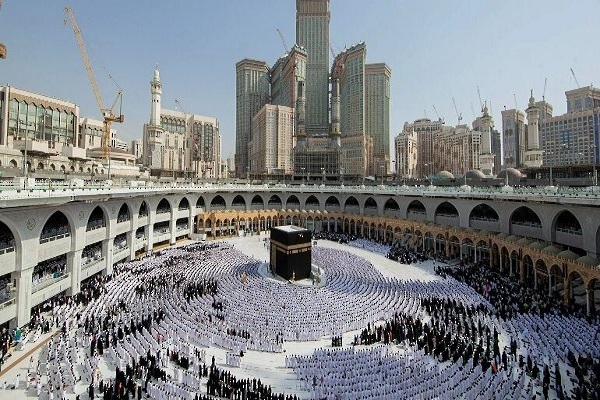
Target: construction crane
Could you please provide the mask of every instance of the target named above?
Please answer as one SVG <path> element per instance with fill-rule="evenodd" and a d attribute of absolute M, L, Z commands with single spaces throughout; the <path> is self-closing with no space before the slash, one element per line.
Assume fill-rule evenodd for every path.
<path fill-rule="evenodd" d="M 458 125 L 461 125 L 462 121 L 462 113 L 459 112 L 455 101 L 454 97 L 452 97 L 452 101 L 457 115 L 458 121 Z"/>
<path fill-rule="evenodd" d="M 5 59 L 6 57 L 6 46 L 2 43 L 0 43 L 0 59 Z M 2 5 L 2 0 L 0 0 L 0 9 Z"/>
<path fill-rule="evenodd" d="M 110 172 L 110 148 L 111 134 L 110 135 L 111 124 L 114 122 L 122 123 L 124 120 L 124 116 L 121 111 L 122 107 L 122 91 L 120 87 L 117 95 L 110 108 L 105 107 L 87 52 L 80 29 L 75 19 L 72 9 L 69 7 L 65 7 L 65 13 L 68 18 L 64 23 L 69 22 L 74 32 L 85 69 L 94 94 L 97 105 L 103 117 L 103 121 L 104 129 L 101 143 L 103 156 L 107 160 Z M 117 116 L 113 111 L 118 101 L 120 102 L 119 113 Z"/>
<path fill-rule="evenodd" d="M 477 91 L 480 104 L 481 109 L 483 110 L 483 103 L 481 98 L 480 89 L 478 85 L 477 87 Z"/>
<path fill-rule="evenodd" d="M 513 95 L 515 106 L 515 110 L 518 110 L 518 105 L 516 95 L 514 92 Z"/>
<path fill-rule="evenodd" d="M 581 87 L 577 79 L 573 69 L 571 67 L 570 70 L 577 86 L 577 88 L 580 88 Z"/>
<path fill-rule="evenodd" d="M 443 122 L 443 120 L 440 116 L 440 115 L 437 110 L 434 104 L 433 107 L 432 105 L 434 111 L 438 118 L 438 120 Z"/>
<path fill-rule="evenodd" d="M 544 83 L 544 87 L 542 96 L 542 100 L 545 101 L 545 97 L 547 86 L 547 78 L 546 76 Z"/>
<path fill-rule="evenodd" d="M 284 37 L 282 33 L 279 28 L 276 28 L 276 30 L 279 36 L 283 46 L 287 54 L 288 52 L 289 54 L 289 49 L 286 42 Z"/>

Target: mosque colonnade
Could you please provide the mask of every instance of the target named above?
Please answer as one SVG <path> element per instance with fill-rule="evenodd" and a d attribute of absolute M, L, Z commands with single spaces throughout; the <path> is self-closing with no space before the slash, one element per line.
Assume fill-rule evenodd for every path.
<path fill-rule="evenodd" d="M 9 282 L 5 290 L 0 289 L 0 324 L 8 322 L 18 327 L 29 321 L 31 308 L 60 293 L 78 294 L 81 282 L 97 273 L 111 273 L 114 264 L 174 244 L 180 239 L 196 234 L 216 238 L 263 231 L 277 225 L 296 224 L 317 232 L 324 230 L 355 234 L 390 243 L 394 240 L 440 257 L 473 261 L 488 260 L 493 268 L 518 277 L 524 283 L 562 293 L 566 301 L 585 302 L 590 313 L 600 309 L 600 288 L 597 256 L 600 246 L 600 211 L 597 207 L 536 202 L 497 201 L 443 197 L 422 197 L 379 194 L 319 193 L 316 187 L 314 193 L 259 191 L 253 187 L 245 193 L 206 191 L 197 190 L 184 193 L 142 193 L 125 196 L 80 196 L 61 199 L 29 199 L 8 205 L 0 211 L 0 282 Z"/>

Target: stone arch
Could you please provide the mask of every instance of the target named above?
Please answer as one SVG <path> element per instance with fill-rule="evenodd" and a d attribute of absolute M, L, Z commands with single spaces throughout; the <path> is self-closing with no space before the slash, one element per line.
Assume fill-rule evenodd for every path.
<path fill-rule="evenodd" d="M 224 199 L 221 195 L 217 195 L 211 200 L 210 207 L 211 210 L 225 210 L 226 208 L 226 203 Z"/>
<path fill-rule="evenodd" d="M 269 209 L 282 209 L 282 203 L 281 198 L 277 195 L 272 195 L 269 199 L 267 204 Z"/>
<path fill-rule="evenodd" d="M 246 208 L 246 202 L 244 198 L 240 195 L 236 195 L 232 201 L 232 209 L 241 210 L 245 210 Z"/>
<path fill-rule="evenodd" d="M 205 200 L 203 196 L 199 196 L 196 203 L 196 207 L 204 209 L 205 207 Z"/>
<path fill-rule="evenodd" d="M 510 218 L 511 234 L 512 232 L 512 227 L 515 225 L 531 227 L 536 228 L 541 228 L 542 224 L 541 220 L 535 211 L 530 208 L 526 206 L 521 206 L 514 210 L 511 215 Z"/>
<path fill-rule="evenodd" d="M 15 168 L 17 167 L 17 161 L 13 159 L 11 159 L 9 163 L 10 167 Z"/>
<path fill-rule="evenodd" d="M 300 209 L 300 202 L 297 196 L 293 195 L 292 195 L 288 197 L 286 203 L 286 209 L 290 209 L 292 210 L 296 209 Z"/>
<path fill-rule="evenodd" d="M 541 259 L 535 260 L 535 277 L 534 286 L 536 289 L 540 287 L 544 288 L 548 288 L 549 272 L 545 260 Z"/>
<path fill-rule="evenodd" d="M 178 210 L 181 211 L 185 210 L 189 210 L 190 207 L 188 199 L 185 197 L 183 197 L 180 201 L 178 206 Z"/>
<path fill-rule="evenodd" d="M 88 219 L 86 227 L 86 231 L 89 231 L 101 228 L 106 227 L 106 217 L 104 212 L 100 206 L 96 206 L 92 211 Z"/>
<path fill-rule="evenodd" d="M 65 214 L 60 211 L 56 211 L 48 218 L 44 224 L 40 234 L 40 243 L 44 243 L 55 238 L 68 237 L 71 233 L 71 225 L 69 220 Z"/>
<path fill-rule="evenodd" d="M 499 218 L 497 211 L 489 205 L 484 203 L 481 203 L 473 207 L 469 215 L 469 220 L 478 220 L 492 222 L 498 222 Z"/>
<path fill-rule="evenodd" d="M 585 309 L 587 300 L 586 295 L 586 287 L 584 279 L 578 271 L 571 271 L 568 276 L 567 281 L 569 291 L 567 294 L 567 298 L 569 303 L 578 308 Z"/>
<path fill-rule="evenodd" d="M 459 215 L 458 211 L 454 205 L 447 201 L 444 201 L 437 206 L 435 212 L 435 216 L 437 216 L 458 217 Z"/>
<path fill-rule="evenodd" d="M 525 283 L 527 285 L 533 287 L 535 283 L 535 279 L 536 275 L 535 272 L 535 268 L 531 255 L 527 254 L 522 257 L 522 267 L 524 271 Z"/>
<path fill-rule="evenodd" d="M 260 210 L 264 209 L 264 201 L 261 195 L 256 195 L 252 198 L 251 203 L 251 208 L 254 210 Z"/>
<path fill-rule="evenodd" d="M 127 203 L 123 203 L 119 209 L 117 216 L 117 223 L 128 222 L 131 218 L 131 213 L 129 207 Z"/>
<path fill-rule="evenodd" d="M 421 221 L 426 219 L 426 209 L 424 205 L 421 201 L 417 200 L 412 200 L 409 204 L 407 208 L 407 219 Z"/>
<path fill-rule="evenodd" d="M 367 210 L 372 210 L 377 211 L 378 207 L 378 205 L 376 201 L 373 197 L 368 197 L 365 202 L 364 205 L 364 209 Z"/>
<path fill-rule="evenodd" d="M 336 196 L 330 196 L 326 199 L 325 204 L 325 209 L 328 211 L 340 211 L 341 208 L 339 200 Z"/>
<path fill-rule="evenodd" d="M 399 206 L 397 202 L 393 198 L 389 198 L 384 205 L 384 211 L 397 211 L 399 210 Z"/>
<path fill-rule="evenodd" d="M 169 202 L 166 198 L 162 198 L 160 202 L 159 202 L 157 206 L 156 211 L 157 214 L 161 214 L 170 213 L 171 211 L 171 206 Z"/>
<path fill-rule="evenodd" d="M 138 216 L 140 217 L 144 217 L 148 216 L 148 206 L 146 202 L 147 201 L 142 201 L 142 202 L 138 211 Z"/>
<path fill-rule="evenodd" d="M 15 239 L 15 236 L 13 232 L 4 222 L 0 221 L 0 254 L 5 254 L 10 252 L 15 251 L 17 243 Z"/>
<path fill-rule="evenodd" d="M 590 314 L 593 315 L 597 315 L 600 310 L 600 279 L 593 278 L 588 282 L 587 287 L 589 295 L 588 301 Z"/>
<path fill-rule="evenodd" d="M 582 235 L 581 224 L 578 219 L 571 211 L 567 210 L 563 210 L 555 215 L 552 221 L 552 242 L 558 242 L 557 238 L 557 234 L 565 233 L 567 234 L 580 236 Z"/>
<path fill-rule="evenodd" d="M 308 210 L 310 209 L 314 210 L 318 210 L 320 207 L 320 203 L 316 196 L 312 195 L 311 195 L 306 200 L 304 209 Z"/>
<path fill-rule="evenodd" d="M 357 214 L 360 212 L 360 206 L 358 201 L 354 196 L 350 196 L 345 200 L 344 205 L 344 210 L 347 212 Z"/>

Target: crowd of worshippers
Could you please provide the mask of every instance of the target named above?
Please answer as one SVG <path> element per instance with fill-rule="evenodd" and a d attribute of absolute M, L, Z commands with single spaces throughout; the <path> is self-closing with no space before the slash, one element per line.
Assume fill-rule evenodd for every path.
<path fill-rule="evenodd" d="M 397 261 L 403 264 L 411 264 L 419 262 L 425 261 L 429 258 L 425 254 L 416 251 L 412 249 L 397 242 L 395 242 L 391 248 L 386 256 L 389 259 Z"/>
<path fill-rule="evenodd" d="M 66 270 L 66 256 L 59 256 L 54 258 L 43 261 L 38 263 L 34 268 L 32 276 L 33 282 L 33 286 L 35 286 L 37 282 L 42 280 L 47 277 L 56 277 L 64 274 Z"/>
<path fill-rule="evenodd" d="M 323 239 L 340 243 L 348 243 L 357 239 L 358 238 L 356 235 L 352 235 L 344 233 L 333 232 L 327 231 L 323 231 L 313 234 L 313 239 Z"/>
<path fill-rule="evenodd" d="M 503 319 L 513 318 L 516 314 L 529 313 L 543 316 L 551 312 L 558 312 L 564 315 L 572 315 L 585 318 L 585 310 L 575 304 L 565 305 L 559 294 L 548 295 L 548 290 L 546 286 L 536 289 L 522 285 L 519 281 L 519 275 L 509 276 L 491 268 L 485 263 L 481 262 L 471 265 L 464 265 L 460 268 L 450 267 L 436 267 L 436 273 L 443 277 L 449 276 L 471 287 L 488 300 L 495 309 L 498 316 Z"/>
<path fill-rule="evenodd" d="M 270 385 L 263 384 L 260 379 L 237 379 L 234 375 L 227 371 L 221 370 L 214 366 L 214 359 L 211 367 L 207 383 L 207 393 L 212 396 L 240 400 L 299 400 L 296 395 L 285 395 L 281 393 L 277 393 L 273 392 Z"/>
<path fill-rule="evenodd" d="M 334 347 L 341 347 L 343 346 L 342 341 L 342 336 L 340 335 L 332 335 L 331 339 L 332 343 L 331 346 Z"/>
<path fill-rule="evenodd" d="M 15 243 L 13 235 L 8 231 L 0 231 L 0 251 L 3 250 L 13 247 L 14 247 L 14 243 Z"/>

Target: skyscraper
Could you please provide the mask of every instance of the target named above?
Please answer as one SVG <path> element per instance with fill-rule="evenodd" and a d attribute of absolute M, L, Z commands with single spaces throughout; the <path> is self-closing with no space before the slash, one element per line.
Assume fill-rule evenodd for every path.
<path fill-rule="evenodd" d="M 518 168 L 522 166 L 524 159 L 524 154 L 526 147 L 525 115 L 522 111 L 514 109 L 502 110 L 503 144 L 503 151 L 504 167 Z"/>
<path fill-rule="evenodd" d="M 373 153 L 374 171 L 378 174 L 382 172 L 387 175 L 390 161 L 390 87 L 391 69 L 384 63 L 368 64 L 365 67 L 365 130 L 373 139 Z"/>
<path fill-rule="evenodd" d="M 244 59 L 236 64 L 236 152 L 235 156 L 236 176 L 243 177 L 247 174 L 249 165 L 248 150 L 248 145 L 252 138 L 252 119 L 263 106 L 268 103 L 270 91 L 269 80 L 269 68 L 266 62 L 248 59 Z"/>
<path fill-rule="evenodd" d="M 335 57 L 343 59 L 343 68 L 340 77 L 340 100 L 341 108 L 340 112 L 341 132 L 342 136 L 357 135 L 361 135 L 365 134 L 365 71 L 366 47 L 364 42 L 351 47 L 347 50 Z"/>
<path fill-rule="evenodd" d="M 329 84 L 329 35 L 330 13 L 330 0 L 296 0 L 296 43 L 300 46 L 305 48 L 308 56 L 306 71 L 306 130 L 308 134 L 327 134 L 329 130 L 329 106 L 328 102 Z"/>

